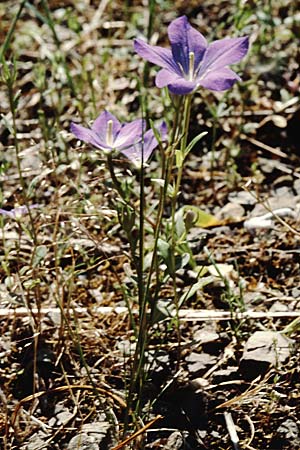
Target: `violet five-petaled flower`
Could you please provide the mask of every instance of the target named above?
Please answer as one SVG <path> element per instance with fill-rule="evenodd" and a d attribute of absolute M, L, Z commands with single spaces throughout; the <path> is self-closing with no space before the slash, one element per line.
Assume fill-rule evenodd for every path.
<path fill-rule="evenodd" d="M 20 217 L 29 213 L 28 208 L 26 205 L 21 205 L 23 206 L 18 206 L 10 210 L 8 210 L 0 208 L 0 215 L 6 216 L 13 219 L 17 219 L 22 218 Z M 29 209 L 33 209 L 38 207 L 37 203 L 32 205 L 29 205 Z"/>
<path fill-rule="evenodd" d="M 121 124 L 112 114 L 105 110 L 97 118 L 90 129 L 71 122 L 71 132 L 79 139 L 105 152 L 118 151 L 123 154 L 136 165 L 140 166 L 142 162 L 146 162 L 148 160 L 158 143 L 152 130 L 145 131 L 146 125 L 144 119 L 137 119 L 130 123 L 125 123 Z M 163 141 L 165 139 L 167 131 L 164 121 L 158 129 Z"/>
<path fill-rule="evenodd" d="M 162 67 L 156 76 L 156 86 L 160 88 L 167 86 L 171 93 L 182 95 L 191 93 L 196 90 L 201 86 L 210 90 L 221 91 L 229 89 L 240 77 L 226 66 L 239 62 L 247 53 L 249 44 L 248 37 L 232 38 L 225 38 L 208 44 L 204 36 L 190 25 L 186 16 L 182 16 L 171 22 L 168 28 L 168 34 L 171 45 L 171 50 L 163 47 L 150 45 L 139 39 L 134 40 L 135 51 L 143 58 L 152 63 Z"/>

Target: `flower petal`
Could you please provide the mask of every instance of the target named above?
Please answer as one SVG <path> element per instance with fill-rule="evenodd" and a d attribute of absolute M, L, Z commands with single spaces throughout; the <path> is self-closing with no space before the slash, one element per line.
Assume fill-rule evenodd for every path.
<path fill-rule="evenodd" d="M 28 207 L 25 205 L 18 206 L 10 210 L 7 210 L 0 208 L 0 215 L 3 215 L 14 219 L 18 219 L 22 217 L 21 216 L 29 213 L 29 210 L 36 208 L 40 205 L 36 204 L 33 204 Z"/>
<path fill-rule="evenodd" d="M 142 159 L 142 151 L 143 153 L 143 162 L 146 163 L 150 157 L 154 149 L 158 146 L 158 142 L 152 129 L 149 129 L 144 135 L 144 140 L 134 144 L 131 148 L 121 150 L 122 155 L 123 154 L 132 162 L 138 167 L 141 167 Z M 161 137 L 161 141 L 165 141 L 167 138 L 167 124 L 163 121 L 157 129 L 159 132 Z"/>
<path fill-rule="evenodd" d="M 174 82 L 179 79 L 183 78 L 182 76 L 170 71 L 166 69 L 161 69 L 157 74 L 156 76 L 155 83 L 158 88 L 162 88 L 163 87 L 168 86 L 168 84 Z"/>
<path fill-rule="evenodd" d="M 145 164 L 150 157 L 153 151 L 158 145 L 157 139 L 155 137 L 154 133 L 152 128 L 145 133 L 143 142 L 140 141 L 134 144 L 129 148 L 121 151 L 126 157 L 138 167 L 141 167 L 142 161 L 142 151 L 143 153 L 143 161 Z"/>
<path fill-rule="evenodd" d="M 159 132 L 161 137 L 161 141 L 163 142 L 167 141 L 168 135 L 168 130 L 167 123 L 164 121 L 162 121 L 162 122 L 158 128 L 157 128 Z"/>
<path fill-rule="evenodd" d="M 205 54 L 200 68 L 199 75 L 203 75 L 208 70 L 216 70 L 225 67 L 225 66 L 239 62 L 246 54 L 248 50 L 249 42 L 248 37 L 243 37 L 241 38 L 227 38 L 215 41 L 209 45 Z"/>
<path fill-rule="evenodd" d="M 171 50 L 158 46 L 152 46 L 141 40 L 137 39 L 134 42 L 134 48 L 137 53 L 142 57 L 148 61 L 159 66 L 167 69 L 172 71 L 179 72 L 179 69 L 175 63 L 174 59 L 173 59 Z"/>
<path fill-rule="evenodd" d="M 117 118 L 107 111 L 105 109 L 96 119 L 93 124 L 91 128 L 92 130 L 96 132 L 101 142 L 106 143 L 107 139 L 107 125 L 109 121 L 112 121 L 112 133 L 113 141 L 121 127 L 121 125 Z"/>
<path fill-rule="evenodd" d="M 185 74 L 189 74 L 189 56 L 190 52 L 194 52 L 194 67 L 197 68 L 204 55 L 207 46 L 207 42 L 203 35 L 191 26 L 186 16 L 182 16 L 172 21 L 168 28 L 168 34 L 172 49 L 172 53 L 175 60 L 183 69 Z"/>
<path fill-rule="evenodd" d="M 183 95 L 188 94 L 195 90 L 197 88 L 197 84 L 196 81 L 188 81 L 183 78 L 179 78 L 174 81 L 173 81 L 168 84 L 168 87 L 171 93 L 179 95 Z"/>
<path fill-rule="evenodd" d="M 141 119 L 137 119 L 132 122 L 123 124 L 114 142 L 114 146 L 117 150 L 131 145 L 137 142 L 142 140 L 143 133 L 146 127 L 145 120 Z"/>
<path fill-rule="evenodd" d="M 160 88 L 167 86 L 172 93 L 182 95 L 187 94 L 191 92 L 196 88 L 197 84 L 196 82 L 192 82 L 187 80 L 183 77 L 173 73 L 165 69 L 161 69 L 156 76 L 156 86 Z"/>
<path fill-rule="evenodd" d="M 0 214 L 11 218 L 15 218 L 15 214 L 14 210 L 7 210 L 0 208 Z"/>
<path fill-rule="evenodd" d="M 227 90 L 232 87 L 235 82 L 240 80 L 240 77 L 234 72 L 228 68 L 222 68 L 224 69 L 219 69 L 215 71 L 208 72 L 204 77 L 198 81 L 198 84 L 205 88 L 212 90 L 219 91 Z"/>
<path fill-rule="evenodd" d="M 106 141 L 103 142 L 97 134 L 96 132 L 90 129 L 74 123 L 72 121 L 70 128 L 71 132 L 79 139 L 96 147 L 100 149 L 108 149 L 110 148 L 106 145 Z"/>
<path fill-rule="evenodd" d="M 144 136 L 143 151 L 143 158 L 144 162 L 148 162 L 147 161 L 150 157 L 154 149 L 158 146 L 158 142 L 156 138 L 152 129 L 151 129 L 147 131 Z"/>

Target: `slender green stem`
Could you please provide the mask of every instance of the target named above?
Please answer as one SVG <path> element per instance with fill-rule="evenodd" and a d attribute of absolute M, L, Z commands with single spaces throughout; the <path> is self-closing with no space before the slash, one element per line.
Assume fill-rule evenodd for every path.
<path fill-rule="evenodd" d="M 160 188 L 159 204 L 158 209 L 155 227 L 154 236 L 154 241 L 152 255 L 146 288 L 145 297 L 147 301 L 150 305 L 152 310 L 151 315 L 153 312 L 154 305 L 152 305 L 149 296 L 152 277 L 156 265 L 157 257 L 158 240 L 161 233 L 161 227 L 163 215 L 164 210 L 167 196 L 167 191 L 171 176 L 173 165 L 173 149 L 174 143 L 178 136 L 178 126 L 181 110 L 181 97 L 178 101 L 178 106 L 175 111 L 175 115 L 173 125 L 170 142 L 167 151 L 162 151 L 161 172 L 161 177 L 164 181 L 164 186 Z"/>
<path fill-rule="evenodd" d="M 143 154 L 143 150 L 142 152 L 140 175 L 140 190 L 139 221 L 139 248 L 137 269 L 138 285 L 139 317 L 139 327 L 138 336 L 136 344 L 131 372 L 131 376 L 128 395 L 127 406 L 124 428 L 126 433 L 133 403 L 134 397 L 135 395 L 136 399 L 134 411 L 136 416 L 139 416 L 141 408 L 141 400 L 145 377 L 144 371 L 145 361 L 145 353 L 147 345 L 147 336 L 148 332 L 147 319 L 147 302 L 145 296 L 144 273 L 144 235 L 145 213 L 145 176 Z"/>
<path fill-rule="evenodd" d="M 181 141 L 180 150 L 183 160 L 179 166 L 176 180 L 175 187 L 172 199 L 171 210 L 171 244 L 172 248 L 171 257 L 171 265 L 172 273 L 174 298 L 174 302 L 176 310 L 176 324 L 178 345 L 177 366 L 178 371 L 181 358 L 181 336 L 179 314 L 179 301 L 177 289 L 176 274 L 176 246 L 177 242 L 176 227 L 176 218 L 175 218 L 177 202 L 180 189 L 184 166 L 183 162 L 187 143 L 188 131 L 190 119 L 191 106 L 192 96 L 187 94 L 184 101 L 184 106 L 182 130 L 182 136 Z"/>
<path fill-rule="evenodd" d="M 37 237 L 30 207 L 28 200 L 26 189 L 26 184 L 23 175 L 22 171 L 20 154 L 19 143 L 17 135 L 16 112 L 16 103 L 14 91 L 14 80 L 13 74 L 10 79 L 7 80 L 7 85 L 10 109 L 12 116 L 12 130 L 14 142 L 16 158 L 17 169 L 20 182 L 22 190 L 24 197 L 24 202 L 27 208 L 28 213 L 30 220 L 31 226 L 30 233 L 31 231 L 31 236 L 36 247 L 37 244 Z M 14 66 L 14 70 L 16 70 Z"/>
<path fill-rule="evenodd" d="M 14 60 L 13 68 L 8 68 L 6 65 L 6 82 L 7 86 L 10 109 L 12 116 L 12 134 L 14 142 L 17 169 L 20 183 L 22 190 L 24 203 L 26 207 L 30 222 L 30 227 L 29 231 L 33 242 L 33 250 L 31 254 L 31 259 L 30 264 L 32 264 L 34 259 L 36 250 L 38 245 L 38 240 L 34 222 L 29 202 L 26 183 L 25 182 L 22 171 L 19 143 L 17 133 L 17 117 L 16 113 L 17 105 L 17 97 L 15 94 L 14 84 L 16 76 L 16 63 Z M 33 316 L 34 321 L 39 331 L 41 326 L 40 307 L 41 309 L 41 296 L 39 283 L 34 288 L 37 308 L 38 310 L 38 320 Z M 38 267 L 33 266 L 33 278 L 39 279 L 39 271 Z M 7 64 L 3 57 L 3 64 Z"/>
<path fill-rule="evenodd" d="M 5 55 L 5 54 L 10 44 L 11 39 L 13 34 L 14 33 L 17 22 L 21 14 L 26 2 L 26 0 L 23 0 L 20 4 L 19 10 L 18 11 L 13 20 L 9 30 L 7 34 L 4 42 L 0 50 L 0 62 Z"/>
<path fill-rule="evenodd" d="M 139 219 L 139 268 L 138 273 L 139 295 L 139 305 L 141 309 L 145 303 L 144 300 L 144 230 L 145 208 L 145 195 L 144 188 L 145 190 L 144 170 L 143 157 L 142 160 L 140 175 L 140 196 Z"/>
<path fill-rule="evenodd" d="M 137 401 L 135 409 L 136 414 L 139 415 L 140 411 L 140 403 L 144 382 L 145 351 L 147 346 L 148 333 L 147 314 L 147 303 L 145 297 L 144 274 L 144 224 L 145 204 L 144 181 L 144 168 L 142 163 L 140 175 L 140 209 L 139 213 L 140 217 L 139 224 L 139 259 L 138 282 L 139 312 L 139 331 L 134 360 L 134 368 L 135 385 L 137 396 Z"/>
<path fill-rule="evenodd" d="M 147 35 L 147 40 L 149 44 L 153 31 L 155 12 L 156 0 L 149 0 L 148 3 L 148 9 L 149 15 L 148 13 Z M 149 75 L 150 71 L 149 67 L 149 63 L 146 61 L 144 65 L 143 76 L 143 85 L 146 90 L 148 88 L 149 80 Z M 145 118 L 148 125 L 149 125 L 149 109 L 148 98 L 146 95 L 143 100 L 144 100 L 144 106 Z"/>
<path fill-rule="evenodd" d="M 210 172 L 211 180 L 213 184 L 213 190 L 214 188 L 214 178 L 215 158 L 216 143 L 217 127 L 217 118 L 218 117 L 214 116 L 213 121 L 212 135 L 211 152 L 210 168 Z"/>
<path fill-rule="evenodd" d="M 182 154 L 185 152 L 186 147 L 187 143 L 188 133 L 190 118 L 191 109 L 192 95 L 187 95 L 185 99 L 184 107 L 183 120 L 183 125 L 182 129 L 183 137 L 182 135 L 180 150 Z M 182 164 L 181 164 L 178 170 L 178 172 L 176 182 L 175 195 L 174 195 L 176 202 L 178 198 L 176 198 L 178 194 L 180 189 L 183 170 L 184 165 Z"/>
<path fill-rule="evenodd" d="M 122 199 L 127 203 L 125 194 L 122 188 L 121 184 L 117 178 L 116 174 L 115 174 L 112 156 L 112 152 L 109 152 L 107 155 L 107 166 L 109 170 L 112 180 L 114 186 L 117 191 Z"/>

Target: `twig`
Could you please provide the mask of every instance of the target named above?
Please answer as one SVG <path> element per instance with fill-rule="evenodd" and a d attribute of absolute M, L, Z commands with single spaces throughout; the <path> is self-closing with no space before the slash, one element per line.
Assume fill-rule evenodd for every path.
<path fill-rule="evenodd" d="M 270 376 L 269 371 L 257 386 L 255 384 L 257 380 L 257 379 L 253 380 L 251 384 L 247 390 L 241 394 L 235 397 L 216 406 L 216 410 L 230 407 L 235 404 L 240 404 L 245 400 L 249 398 L 254 395 L 254 396 L 258 394 L 266 385 L 267 381 L 268 381 Z"/>
<path fill-rule="evenodd" d="M 129 443 L 130 442 L 135 439 L 142 434 L 149 428 L 157 421 L 163 418 L 163 417 L 164 416 L 158 415 L 156 417 L 143 427 L 139 430 L 130 436 L 115 447 L 111 450 L 119 450 Z"/>
<path fill-rule="evenodd" d="M 99 28 L 100 28 L 103 14 L 106 8 L 110 2 L 110 0 L 101 0 L 100 2 L 97 10 L 93 16 L 93 18 L 91 22 L 83 31 L 83 35 L 84 37 L 95 30 Z"/>
<path fill-rule="evenodd" d="M 71 385 L 69 386 L 63 386 L 47 390 L 48 391 L 42 391 L 28 396 L 22 399 L 17 405 L 15 409 L 12 417 L 11 424 L 14 427 L 20 408 L 26 403 L 44 396 L 47 395 L 63 392 L 71 390 L 69 389 L 80 390 L 96 391 L 99 393 L 109 397 L 119 404 L 120 407 L 124 409 L 126 408 L 126 404 L 123 399 L 119 396 L 108 390 L 101 388 L 91 386 L 87 385 Z"/>
<path fill-rule="evenodd" d="M 280 217 L 280 215 L 276 214 L 276 210 L 272 210 L 272 209 L 266 202 L 262 200 L 254 193 L 249 190 L 249 187 L 251 183 L 250 179 L 243 187 L 244 190 L 249 193 L 252 197 L 256 199 L 258 203 L 262 205 L 272 216 L 290 231 L 298 236 L 300 236 L 300 232 L 294 228 L 290 226 L 287 222 Z"/>
<path fill-rule="evenodd" d="M 227 428 L 231 441 L 233 445 L 234 450 L 239 450 L 240 448 L 238 442 L 239 444 L 239 439 L 237 433 L 235 425 L 233 421 L 232 416 L 230 412 L 224 412 L 224 416 Z"/>
<path fill-rule="evenodd" d="M 245 445 L 246 448 L 250 450 L 253 450 L 253 447 L 250 446 L 254 438 L 255 434 L 255 427 L 253 422 L 249 416 L 247 415 L 245 415 L 245 418 L 249 424 L 251 433 L 251 435 L 248 442 Z"/>
<path fill-rule="evenodd" d="M 245 135 L 242 135 L 241 138 L 246 140 L 256 146 L 276 156 L 282 157 L 285 158 L 289 158 L 289 156 L 287 154 L 276 148 L 274 148 L 253 138 L 249 137 Z"/>
<path fill-rule="evenodd" d="M 259 311 L 249 310 L 242 312 L 237 312 L 233 314 L 229 311 L 217 310 L 205 310 L 181 309 L 179 312 L 179 318 L 188 321 L 204 321 L 208 320 L 221 321 L 227 321 L 233 319 L 240 320 L 251 319 L 296 318 L 300 317 L 300 310 L 292 311 Z M 106 315 L 114 313 L 118 315 L 128 313 L 128 307 L 98 307 L 94 309 L 79 307 L 75 307 L 74 312 L 78 315 Z M 12 317 L 28 317 L 28 309 L 24 307 L 19 307 L 17 308 L 0 308 L 0 319 Z M 51 308 L 41 308 L 40 313 L 43 316 L 50 314 L 60 314 L 60 309 L 55 307 Z M 35 315 L 38 311 L 34 307 L 31 312 Z M 138 310 L 133 310 L 132 313 L 136 315 L 138 314 Z"/>

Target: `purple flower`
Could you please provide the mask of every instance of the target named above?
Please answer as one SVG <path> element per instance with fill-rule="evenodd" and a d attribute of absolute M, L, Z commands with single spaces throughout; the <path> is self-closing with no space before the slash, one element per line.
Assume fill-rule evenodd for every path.
<path fill-rule="evenodd" d="M 71 123 L 71 132 L 79 139 L 96 147 L 104 151 L 121 150 L 129 147 L 139 140 L 141 139 L 145 125 L 144 121 L 142 119 L 138 119 L 130 123 L 121 124 L 112 114 L 107 111 L 103 111 L 97 118 L 90 129 L 74 123 Z"/>
<path fill-rule="evenodd" d="M 186 16 L 182 16 L 171 22 L 168 28 L 168 34 L 172 50 L 157 46 L 152 46 L 139 39 L 134 40 L 134 47 L 136 51 L 140 56 L 162 68 L 158 73 L 156 77 L 156 86 L 160 88 L 167 86 L 172 93 L 181 95 L 190 93 L 194 91 L 200 86 L 211 90 L 220 91 L 229 89 L 240 77 L 226 66 L 239 62 L 246 54 L 248 50 L 248 37 L 234 38 L 227 38 L 215 41 L 209 44 L 201 33 L 191 27 Z"/>
<path fill-rule="evenodd" d="M 158 146 L 158 142 L 156 138 L 152 129 L 146 131 L 143 137 L 143 139 L 129 148 L 121 151 L 126 157 L 138 167 L 141 167 L 142 163 L 142 154 L 143 156 L 143 161 L 145 164 L 150 157 L 154 149 Z M 165 141 L 167 137 L 167 126 L 165 122 L 161 122 L 163 123 L 158 127 L 157 131 L 158 131 L 160 135 L 161 141 Z"/>
<path fill-rule="evenodd" d="M 28 214 L 28 207 L 25 205 L 21 205 L 23 206 L 19 206 L 10 210 L 7 210 L 0 208 L 0 215 L 6 216 L 13 219 L 18 219 L 22 216 L 26 214 Z M 29 209 L 37 208 L 39 206 L 36 204 L 29 206 Z"/>
<path fill-rule="evenodd" d="M 71 122 L 71 131 L 77 138 L 98 148 L 106 152 L 110 152 L 114 150 L 119 151 L 135 164 L 140 167 L 142 160 L 142 150 L 143 152 L 143 161 L 147 162 L 153 151 L 158 145 L 158 143 L 152 130 L 145 131 L 145 121 L 142 119 L 138 119 L 130 123 L 121 124 L 113 115 L 106 111 L 103 111 L 94 122 L 91 129 Z M 166 125 L 164 122 L 159 129 L 161 135 L 161 139 L 165 140 L 167 130 Z"/>

